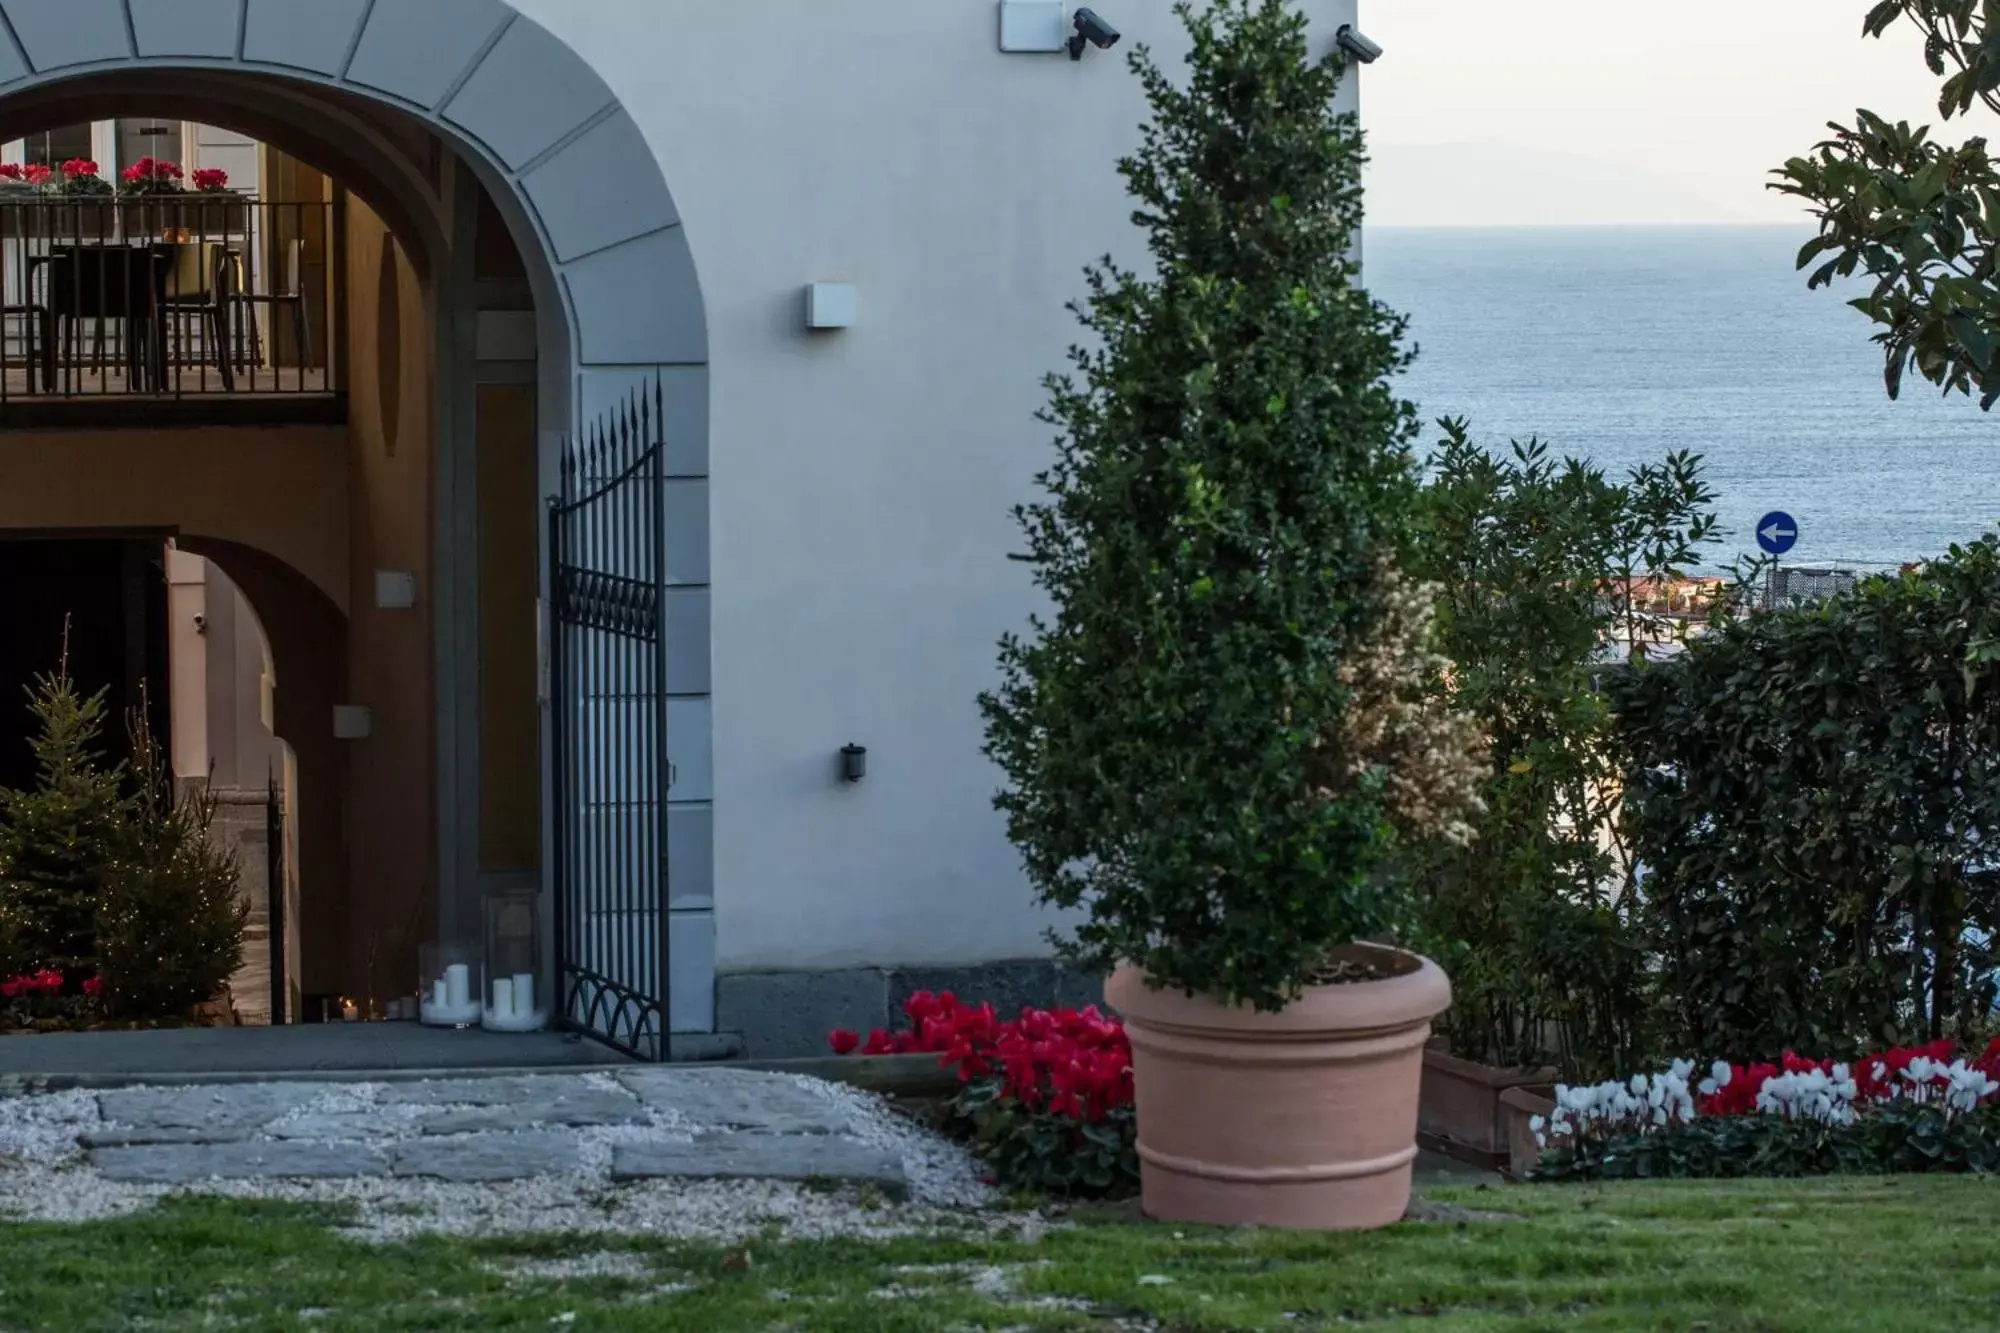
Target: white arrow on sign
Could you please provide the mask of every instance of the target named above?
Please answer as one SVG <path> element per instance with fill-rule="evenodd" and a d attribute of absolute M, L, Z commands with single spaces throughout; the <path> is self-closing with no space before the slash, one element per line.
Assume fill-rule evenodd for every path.
<path fill-rule="evenodd" d="M 1765 538 L 1768 542 L 1775 543 L 1785 538 L 1796 536 L 1796 530 L 1774 523 L 1760 531 L 1760 535 Z"/>

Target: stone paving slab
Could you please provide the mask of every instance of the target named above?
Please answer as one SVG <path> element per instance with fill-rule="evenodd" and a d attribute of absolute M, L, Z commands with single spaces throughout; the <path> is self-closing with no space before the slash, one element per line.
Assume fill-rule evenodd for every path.
<path fill-rule="evenodd" d="M 835 1135 L 851 1133 L 855 1127 L 851 1112 L 824 1099 L 788 1076 L 739 1070 L 648 1069 L 619 1071 L 612 1076 L 652 1108 L 682 1116 L 702 1130 L 752 1130 L 774 1135 Z"/>
<path fill-rule="evenodd" d="M 456 1182 L 502 1181 L 577 1171 L 581 1164 L 580 1146 L 573 1137 L 555 1133 L 494 1133 L 447 1139 L 416 1139 L 392 1147 L 391 1172 L 402 1177 L 427 1177 Z"/>
<path fill-rule="evenodd" d="M 638 1141 L 614 1145 L 611 1169 L 612 1181 L 629 1182 L 666 1178 L 765 1179 L 799 1182 L 820 1180 L 873 1185 L 899 1198 L 907 1195 L 909 1182 L 900 1158 L 885 1150 L 822 1135 L 780 1136 L 756 1133 L 706 1135 L 690 1143 Z"/>
<path fill-rule="evenodd" d="M 616 1097 L 616 1092 L 595 1088 L 574 1076 L 548 1075 L 525 1075 L 484 1078 L 450 1078 L 384 1085 L 378 1099 L 384 1105 L 475 1107 L 512 1106 L 539 1100 L 543 1101 L 595 1092 Z"/>
<path fill-rule="evenodd" d="M 645 1109 L 639 1099 L 626 1091 L 577 1086 L 558 1090 L 539 1090 L 511 1104 L 482 1106 L 460 1111 L 446 1111 L 424 1117 L 419 1123 L 423 1134 L 440 1135 L 518 1130 L 544 1126 L 576 1127 L 649 1124 Z"/>
<path fill-rule="evenodd" d="M 98 1095 L 100 1113 L 111 1124 L 142 1130 L 195 1130 L 218 1134 L 234 1131 L 250 1131 L 299 1109 L 328 1093 L 325 1086 L 308 1083 L 268 1083 L 218 1087 L 138 1088 L 103 1092 Z"/>
<path fill-rule="evenodd" d="M 339 1112 L 301 1115 L 277 1121 L 265 1126 L 261 1133 L 269 1137 L 282 1140 L 360 1141 L 382 1138 L 385 1133 L 380 1112 Z"/>
<path fill-rule="evenodd" d="M 77 1144 L 84 1149 L 142 1146 L 214 1144 L 240 1141 L 252 1131 L 246 1130 L 209 1131 L 176 1129 L 103 1129 L 78 1133 Z"/>
<path fill-rule="evenodd" d="M 94 1149 L 88 1155 L 89 1164 L 111 1180 L 166 1184 L 191 1184 L 210 1179 L 287 1178 L 350 1178 L 382 1175 L 387 1165 L 379 1148 L 365 1144 L 264 1141 L 201 1145 L 159 1145 Z"/>

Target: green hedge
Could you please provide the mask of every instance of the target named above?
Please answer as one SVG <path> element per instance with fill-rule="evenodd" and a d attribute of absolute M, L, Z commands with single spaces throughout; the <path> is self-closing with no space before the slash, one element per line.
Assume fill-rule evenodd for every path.
<path fill-rule="evenodd" d="M 1991 941 L 2000 923 L 2000 871 L 1982 851 L 2000 838 L 2000 544 L 1991 536 L 1913 571 L 1866 580 L 1852 592 L 1805 609 L 1755 613 L 1721 623 L 1676 660 L 1635 669 L 1613 687 L 1628 753 L 1627 822 L 1647 873 L 1640 882 L 1661 1002 L 1685 1048 L 1733 1060 L 1769 1057 L 1790 1048 L 1844 1057 L 1870 1045 L 1892 1045 L 1976 1031 L 1992 1010 L 1996 980 L 1993 948 L 1968 943 L 1969 930 Z"/>

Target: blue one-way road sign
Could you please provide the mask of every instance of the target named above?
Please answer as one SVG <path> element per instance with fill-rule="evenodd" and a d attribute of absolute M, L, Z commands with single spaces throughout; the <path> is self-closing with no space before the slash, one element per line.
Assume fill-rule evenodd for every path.
<path fill-rule="evenodd" d="M 1759 547 L 1768 555 L 1781 556 L 1793 548 L 1798 538 L 1798 525 L 1790 515 L 1780 510 L 1765 514 L 1758 522 L 1756 535 Z"/>

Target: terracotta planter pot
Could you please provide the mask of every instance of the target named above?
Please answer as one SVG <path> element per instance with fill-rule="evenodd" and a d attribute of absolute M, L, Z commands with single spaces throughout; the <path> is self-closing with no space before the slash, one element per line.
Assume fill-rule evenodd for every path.
<path fill-rule="evenodd" d="M 1418 1131 L 1428 1146 L 1463 1159 L 1497 1167 L 1503 1164 L 1508 1152 L 1507 1120 L 1501 1105 L 1501 1094 L 1512 1088 L 1552 1085 L 1560 1075 L 1556 1068 L 1501 1068 L 1461 1059 L 1436 1048 L 1425 1049 Z"/>
<path fill-rule="evenodd" d="M 1133 1049 L 1144 1212 L 1155 1220 L 1333 1230 L 1363 1229 L 1395 1223 L 1406 1212 L 1416 1152 L 1417 1105 L 1430 1019 L 1450 1006 L 1450 983 L 1436 964 L 1415 955 L 1375 946 L 1353 946 L 1340 956 L 1386 959 L 1398 973 L 1380 981 L 1312 988 L 1284 1011 L 1269 1014 L 1148 987 L 1138 969 L 1122 967 L 1106 982 L 1106 1002 L 1123 1016 Z"/>
<path fill-rule="evenodd" d="M 1540 1160 L 1541 1149 L 1534 1136 L 1530 1122 L 1536 1117 L 1547 1119 L 1555 1109 L 1552 1086 L 1512 1088 L 1502 1093 L 1499 1099 L 1504 1124 L 1508 1159 L 1507 1172 L 1514 1179 L 1525 1180 L 1531 1177 Z"/>

